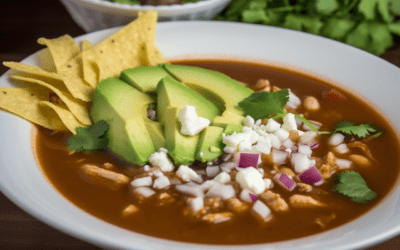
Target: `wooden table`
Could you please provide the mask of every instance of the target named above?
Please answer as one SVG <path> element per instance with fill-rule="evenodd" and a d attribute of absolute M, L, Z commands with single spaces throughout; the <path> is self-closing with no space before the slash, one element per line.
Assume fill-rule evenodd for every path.
<path fill-rule="evenodd" d="M 74 37 L 85 33 L 71 18 L 59 1 L 51 0 L 42 0 L 38 1 L 24 0 L 13 0 L 2 4 L 0 10 L 0 61 L 19 61 L 31 54 L 43 48 L 43 46 L 37 44 L 36 41 L 38 37 L 54 38 L 64 34 L 69 34 Z M 99 249 L 90 244 L 77 239 L 58 231 L 36 219 L 22 210 L 0 193 L 0 249 Z M 400 67 L 400 39 L 396 38 L 396 45 L 380 57 Z M 368 250 L 383 250 L 400 249 L 400 235 L 392 239 L 375 246 L 368 248 Z M 1 64 L 0 69 L 0 76 L 8 69 Z"/>

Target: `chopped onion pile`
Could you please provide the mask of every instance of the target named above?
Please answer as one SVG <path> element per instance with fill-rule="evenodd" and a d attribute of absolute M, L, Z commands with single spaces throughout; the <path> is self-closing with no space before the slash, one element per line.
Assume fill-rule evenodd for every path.
<path fill-rule="evenodd" d="M 318 170 L 315 166 L 312 167 L 306 170 L 298 176 L 301 181 L 307 183 L 313 184 L 316 185 L 320 185 L 322 184 L 324 180 L 322 176 Z"/>

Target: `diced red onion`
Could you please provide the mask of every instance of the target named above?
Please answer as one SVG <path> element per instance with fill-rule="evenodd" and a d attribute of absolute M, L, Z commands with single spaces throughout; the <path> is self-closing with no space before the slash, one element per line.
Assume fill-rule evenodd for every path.
<path fill-rule="evenodd" d="M 249 196 L 251 200 L 253 203 L 257 201 L 258 200 L 258 196 L 254 194 L 250 193 L 249 192 Z"/>
<path fill-rule="evenodd" d="M 259 154 L 241 153 L 240 155 L 239 164 L 239 168 L 242 168 L 253 167 L 257 168 L 258 164 Z"/>
<path fill-rule="evenodd" d="M 280 165 L 284 164 L 287 160 L 288 156 L 288 152 L 281 150 L 277 149 L 273 149 L 272 152 L 273 157 L 272 161 L 277 164 Z"/>
<path fill-rule="evenodd" d="M 306 170 L 298 176 L 301 181 L 303 182 L 312 184 L 317 185 L 321 185 L 323 182 L 323 177 L 315 166 L 312 167 Z"/>
<path fill-rule="evenodd" d="M 316 143 L 312 145 L 311 148 L 311 149 L 315 149 L 319 147 L 320 145 L 317 143 Z"/>
<path fill-rule="evenodd" d="M 288 176 L 285 174 L 279 173 L 274 176 L 274 180 L 281 186 L 290 191 L 292 191 L 297 185 L 295 181 L 293 180 Z"/>

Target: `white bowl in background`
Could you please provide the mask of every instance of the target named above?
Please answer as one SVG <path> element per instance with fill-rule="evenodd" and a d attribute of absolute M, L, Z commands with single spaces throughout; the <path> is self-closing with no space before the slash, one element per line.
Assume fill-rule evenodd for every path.
<path fill-rule="evenodd" d="M 31 123 L 5 112 L 0 112 L 0 190 L 11 200 L 27 212 L 55 228 L 75 237 L 104 248 L 152 250 L 157 249 L 166 249 L 237 250 L 242 249 L 251 250 L 294 249 L 307 250 L 312 249 L 339 250 L 361 248 L 383 241 L 400 233 L 400 180 L 397 180 L 393 189 L 380 203 L 367 213 L 357 219 L 337 228 L 318 234 L 298 239 L 275 243 L 240 246 L 223 246 L 181 243 L 157 238 L 129 231 L 110 224 L 84 212 L 68 201 L 50 185 L 37 165 L 31 147 Z M 167 59 L 190 58 L 227 58 L 254 61 L 288 67 L 294 70 L 301 71 L 343 86 L 367 98 L 390 119 L 395 130 L 400 131 L 400 101 L 398 97 L 399 89 L 400 69 L 376 56 L 350 46 L 318 36 L 290 30 L 265 26 L 237 23 L 206 21 L 194 21 L 190 22 L 166 22 L 157 24 L 157 45 Z M 45 49 L 21 61 L 24 63 L 48 67 L 50 56 Z M 77 38 L 77 42 L 87 39 L 93 43 L 97 43 L 118 30 L 114 28 L 85 35 Z M 0 86 L 14 86 L 8 77 L 10 70 L 0 78 Z"/>
<path fill-rule="evenodd" d="M 229 4 L 230 0 L 203 0 L 198 2 L 192 3 L 170 5 L 150 6 L 145 6 L 124 4 L 102 0 L 60 0 L 70 14 L 74 21 L 83 29 L 87 32 L 91 32 L 108 28 L 116 27 L 124 25 L 136 18 L 139 11 L 152 10 L 158 10 L 158 20 L 161 21 L 198 20 L 209 20 L 213 18 Z"/>

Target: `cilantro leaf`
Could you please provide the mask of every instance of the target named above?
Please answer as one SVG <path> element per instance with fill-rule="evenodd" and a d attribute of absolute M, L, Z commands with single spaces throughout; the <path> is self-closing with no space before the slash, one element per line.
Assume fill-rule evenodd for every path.
<path fill-rule="evenodd" d="M 243 109 L 247 115 L 249 115 L 256 120 L 265 117 L 267 117 L 273 114 L 278 114 L 285 113 L 284 106 L 289 100 L 289 89 L 284 89 L 274 92 L 258 92 L 254 93 L 240 102 L 239 103 L 239 107 Z"/>
<path fill-rule="evenodd" d="M 314 34 L 319 34 L 320 30 L 323 25 L 323 23 L 318 16 L 311 16 L 295 14 L 288 14 L 283 24 L 283 27 L 295 30 L 304 31 Z"/>
<path fill-rule="evenodd" d="M 108 138 L 105 137 L 105 133 L 109 128 L 108 122 L 102 120 L 97 122 L 91 126 L 85 128 L 81 127 L 76 128 L 77 134 L 73 136 L 68 139 L 68 149 L 72 151 L 80 152 L 84 150 L 92 151 L 94 150 L 105 149 L 108 145 Z"/>
<path fill-rule="evenodd" d="M 370 189 L 368 187 L 365 181 L 362 177 L 358 172 L 350 171 L 340 173 L 337 177 L 339 183 L 335 186 L 335 190 L 344 195 L 349 197 L 352 201 L 360 203 L 365 203 L 376 198 L 377 194 Z"/>
<path fill-rule="evenodd" d="M 315 5 L 316 10 L 320 13 L 324 15 L 329 15 L 336 11 L 339 7 L 339 2 L 336 0 L 316 0 Z"/>
<path fill-rule="evenodd" d="M 377 8 L 380 15 L 384 22 L 390 22 L 392 18 L 391 17 L 389 11 L 389 4 L 390 0 L 361 0 L 358 6 L 358 8 L 359 12 L 363 14 L 367 20 L 372 20 L 377 19 L 376 16 L 376 10 Z"/>
<path fill-rule="evenodd" d="M 400 36 L 400 20 L 397 21 L 389 25 L 389 30 L 393 33 L 399 36 Z"/>
<path fill-rule="evenodd" d="M 350 135 L 356 135 L 361 138 L 369 136 L 371 132 L 376 132 L 376 130 L 372 125 L 371 123 L 356 125 L 355 124 L 351 122 L 344 121 L 339 123 L 334 126 L 335 130 L 334 133 L 339 132 Z"/>
<path fill-rule="evenodd" d="M 268 18 L 265 13 L 265 11 L 261 9 L 257 9 L 253 10 L 247 10 L 243 11 L 242 16 L 242 18 L 243 22 L 248 23 L 255 23 L 264 22 L 268 20 Z"/>
<path fill-rule="evenodd" d="M 342 40 L 345 38 L 349 31 L 355 27 L 356 23 L 355 21 L 349 18 L 341 18 L 343 19 L 333 17 L 327 20 L 321 31 L 321 35 L 337 40 Z"/>

